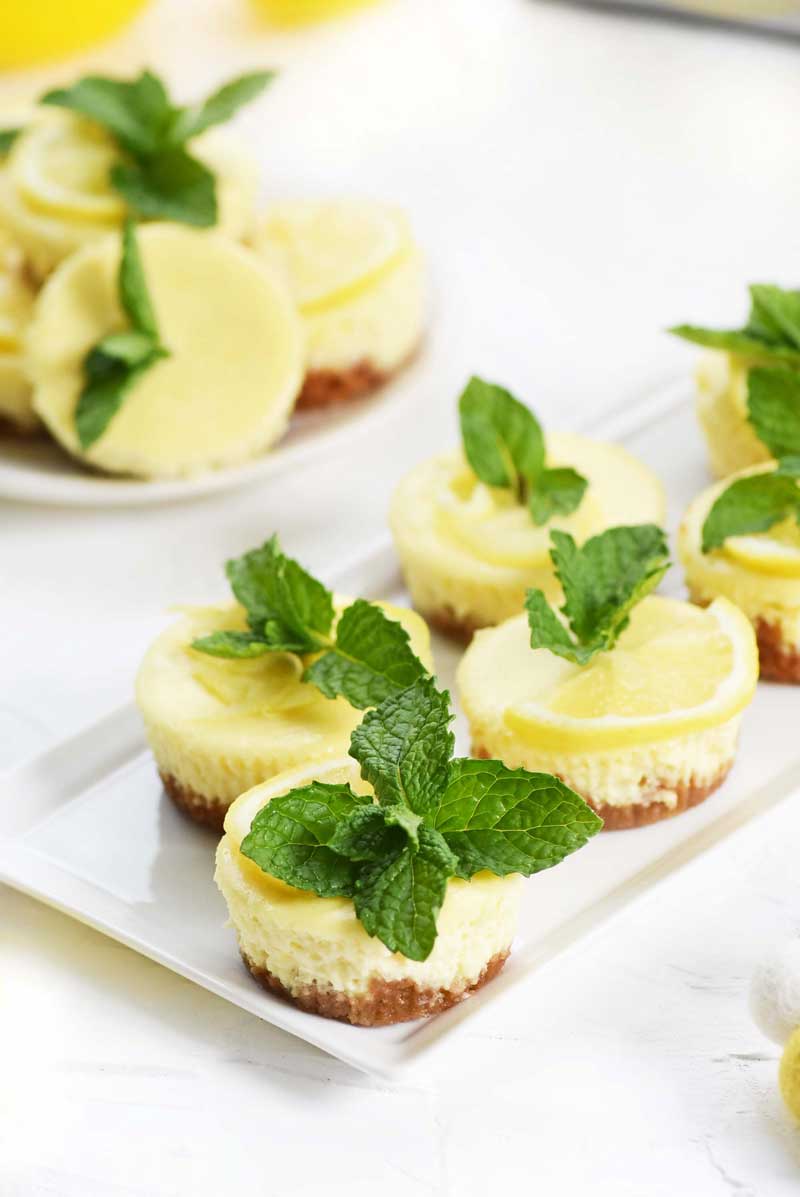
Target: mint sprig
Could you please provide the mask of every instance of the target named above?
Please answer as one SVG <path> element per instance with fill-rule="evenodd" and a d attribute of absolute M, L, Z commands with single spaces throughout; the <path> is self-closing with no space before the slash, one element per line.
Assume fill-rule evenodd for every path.
<path fill-rule="evenodd" d="M 800 369 L 800 290 L 788 290 L 768 284 L 755 284 L 750 286 L 751 309 L 747 322 L 740 330 L 718 330 L 692 325 L 679 325 L 668 330 L 675 335 L 699 345 L 725 350 L 746 358 L 780 363 Z"/>
<path fill-rule="evenodd" d="M 117 283 L 120 304 L 131 325 L 130 329 L 105 335 L 89 352 L 84 361 L 85 384 L 79 397 L 75 413 L 76 429 L 81 447 L 86 450 L 101 437 L 138 380 L 157 362 L 169 355 L 161 340 L 139 253 L 134 223 L 128 220 L 123 230 L 121 255 Z"/>
<path fill-rule="evenodd" d="M 468 880 L 485 869 L 499 876 L 520 873 L 527 876 L 556 864 L 585 844 L 603 823 L 576 793 L 552 775 L 507 769 L 501 762 L 454 759 L 449 694 L 438 692 L 431 678 L 423 678 L 367 714 L 351 738 L 350 755 L 361 764 L 361 774 L 374 788 L 375 802 L 346 786 L 315 783 L 274 798 L 256 815 L 240 851 L 268 875 L 322 897 L 341 896 L 352 898 L 355 912 L 368 934 L 412 960 L 426 960 L 436 942 L 438 917 L 451 876 Z"/>
<path fill-rule="evenodd" d="M 518 502 L 527 506 L 534 524 L 542 525 L 554 516 L 571 514 L 580 504 L 588 484 L 585 478 L 570 467 L 547 468 L 544 433 L 532 411 L 500 386 L 472 376 L 460 398 L 459 409 L 462 439 L 465 455 L 476 476 L 488 485 L 511 490 Z"/>
<path fill-rule="evenodd" d="M 761 368 L 750 369 L 748 376 L 748 396 L 747 400 L 748 418 L 755 432 L 774 458 L 779 459 L 800 455 L 800 373 L 786 368 Z"/>
<path fill-rule="evenodd" d="M 525 602 L 533 649 L 544 648 L 578 665 L 584 666 L 598 653 L 612 649 L 628 623 L 633 607 L 657 587 L 670 565 L 665 534 L 657 525 L 616 526 L 588 540 L 580 548 L 568 533 L 552 530 L 550 555 L 566 599 L 562 608 L 568 628 L 550 605 L 541 590 L 531 589 L 527 593 Z"/>
<path fill-rule="evenodd" d="M 195 137 L 212 126 L 226 121 L 241 107 L 256 98 L 274 78 L 274 71 L 260 71 L 246 74 L 221 87 L 198 105 L 184 108 L 173 104 L 161 79 L 149 70 L 129 81 L 89 75 L 68 88 L 59 88 L 44 94 L 40 103 L 72 110 L 99 123 L 114 137 L 124 157 L 111 168 L 110 183 L 138 217 L 171 220 L 205 228 L 217 224 L 218 206 L 214 174 L 189 152 L 187 145 Z"/>
<path fill-rule="evenodd" d="M 23 130 L 20 128 L 4 128 L 0 130 L 0 158 L 4 157 L 8 154 L 17 138 Z"/>
<path fill-rule="evenodd" d="M 261 547 L 227 563 L 226 572 L 234 594 L 246 612 L 249 631 L 218 631 L 194 641 L 191 647 L 206 654 L 226 659 L 250 659 L 272 652 L 288 652 L 309 658 L 302 680 L 315 685 L 328 699 L 342 695 L 358 710 L 374 706 L 407 687 L 427 672 L 411 648 L 408 634 L 401 624 L 389 618 L 380 607 L 358 598 L 345 609 L 336 623 L 332 592 L 282 551 L 275 535 Z"/>

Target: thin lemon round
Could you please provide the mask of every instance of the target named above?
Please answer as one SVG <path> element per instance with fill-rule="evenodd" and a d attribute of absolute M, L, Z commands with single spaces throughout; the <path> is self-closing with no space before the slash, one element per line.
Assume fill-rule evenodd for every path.
<path fill-rule="evenodd" d="M 310 315 L 353 299 L 367 289 L 398 263 L 407 248 L 407 233 L 401 217 L 388 208 L 366 202 L 333 201 L 329 202 L 301 201 L 273 205 L 266 214 L 257 241 L 258 247 L 285 274 L 298 306 L 304 315 Z"/>
<path fill-rule="evenodd" d="M 120 153 L 112 138 L 99 125 L 76 118 L 66 117 L 33 122 L 16 141 L 9 163 L 12 178 L 19 193 L 31 207 L 43 213 L 74 220 L 106 223 L 112 228 L 125 218 L 125 205 L 121 197 L 114 192 L 110 183 L 110 170 L 120 159 Z"/>
<path fill-rule="evenodd" d="M 773 576 L 777 575 L 794 578 L 800 577 L 800 527 L 794 517 L 783 521 L 764 533 L 729 538 L 725 543 L 723 549 L 725 555 L 755 572 Z"/>
<path fill-rule="evenodd" d="M 579 541 L 585 540 L 602 521 L 602 511 L 596 497 L 590 492 L 586 493 L 578 509 L 568 516 L 556 516 L 540 527 L 535 525 L 526 506 L 520 504 L 511 491 L 487 486 L 476 478 L 466 461 L 441 492 L 436 513 L 437 524 L 440 531 L 479 559 L 496 565 L 523 568 L 544 565 L 549 559 L 551 529 L 567 531 Z"/>
<path fill-rule="evenodd" d="M 536 697 L 514 701 L 505 710 L 505 722 L 515 735 L 557 751 L 588 751 L 671 739 L 725 723 L 739 713 L 751 700 L 758 677 L 758 659 L 752 626 L 730 601 L 718 597 L 708 609 L 653 595 L 635 607 L 630 624 L 612 651 L 598 655 L 584 668 L 556 658 L 545 649 L 536 650 L 537 668 L 526 667 L 538 680 Z M 499 647 L 495 667 L 501 672 L 508 653 L 510 670 L 522 644 Z"/>

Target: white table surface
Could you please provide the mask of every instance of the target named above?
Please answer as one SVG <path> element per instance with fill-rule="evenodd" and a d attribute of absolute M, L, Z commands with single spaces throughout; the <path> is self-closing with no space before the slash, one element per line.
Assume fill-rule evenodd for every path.
<path fill-rule="evenodd" d="M 574 423 L 689 367 L 691 354 L 660 331 L 675 320 L 738 321 L 747 280 L 798 283 L 800 47 L 707 28 L 664 24 L 532 0 L 392 0 L 349 20 L 294 36 L 258 33 L 236 0 L 161 0 L 125 37 L 90 58 L 94 66 L 152 63 L 188 97 L 238 67 L 272 62 L 285 68 L 271 95 L 240 123 L 262 146 L 265 188 L 271 195 L 366 193 L 398 200 L 410 210 L 433 267 L 434 313 L 425 374 L 415 410 L 395 415 L 380 434 L 298 476 L 241 492 L 159 509 L 81 511 L 2 504 L 0 764 L 9 764 L 92 720 L 129 696 L 136 663 L 169 604 L 222 594 L 221 562 L 278 529 L 289 549 L 322 572 L 382 529 L 389 490 L 407 466 L 454 434 L 454 397 L 469 372 L 482 372 L 517 389 L 548 419 Z M 521 1192 L 609 1197 L 685 1194 L 779 1197 L 797 1192 L 800 1136 L 780 1107 L 775 1084 L 777 1052 L 751 1025 L 744 1000 L 749 975 L 762 947 L 800 919 L 792 820 L 786 812 L 752 828 L 620 919 L 607 934 L 477 1017 L 422 1069 L 391 1088 L 371 1081 L 58 914 L 0 887 L 0 1192 L 5 1197 L 173 1197 L 234 1193 L 477 1195 L 506 1184 Z M 36 89 L 70 72 L 67 67 L 0 79 L 0 100 Z"/>

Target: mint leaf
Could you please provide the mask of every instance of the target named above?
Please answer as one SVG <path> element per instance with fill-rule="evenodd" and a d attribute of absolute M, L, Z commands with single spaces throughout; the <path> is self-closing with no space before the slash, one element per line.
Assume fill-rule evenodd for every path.
<path fill-rule="evenodd" d="M 93 120 L 108 129 L 128 159 L 113 165 L 109 181 L 134 213 L 144 218 L 173 220 L 197 227 L 209 227 L 217 223 L 218 213 L 215 178 L 205 165 L 187 153 L 186 143 L 211 126 L 227 120 L 236 110 L 262 92 L 272 77 L 272 72 L 254 72 L 229 82 L 196 107 L 173 106 L 160 79 L 147 70 L 131 82 L 90 75 L 69 88 L 56 89 L 43 96 L 41 103 L 67 108 Z"/>
<path fill-rule="evenodd" d="M 771 285 L 755 284 L 750 287 L 751 308 L 747 324 L 740 330 L 716 330 L 690 325 L 680 325 L 669 329 L 673 334 L 700 345 L 725 350 L 743 357 L 767 361 L 771 359 L 795 367 L 800 367 L 800 291 L 785 290 Z"/>
<path fill-rule="evenodd" d="M 122 233 L 122 253 L 118 277 L 118 287 L 121 306 L 128 317 L 134 330 L 150 337 L 157 343 L 159 339 L 158 327 L 141 260 L 134 221 L 127 220 Z"/>
<path fill-rule="evenodd" d="M 356 914 L 369 935 L 378 937 L 391 951 L 398 951 L 408 958 L 419 961 L 427 959 L 434 945 L 437 933 L 437 917 L 443 903 L 448 881 L 456 865 L 455 858 L 440 834 L 429 826 L 423 825 L 419 827 L 419 847 L 405 847 L 385 859 L 366 866 L 359 875 L 353 897 Z"/>
<path fill-rule="evenodd" d="M 800 455 L 800 374 L 789 369 L 767 368 L 753 368 L 748 375 L 748 417 L 758 437 L 766 446 L 773 457 L 778 458 L 793 455 Z"/>
<path fill-rule="evenodd" d="M 170 140 L 177 144 L 182 144 L 213 126 L 227 121 L 242 107 L 258 97 L 276 77 L 276 72 L 265 70 L 250 73 L 233 80 L 213 93 L 200 105 L 180 110 L 170 132 Z"/>
<path fill-rule="evenodd" d="M 800 522 L 800 491 L 795 480 L 797 475 L 790 460 L 787 472 L 760 473 L 736 480 L 721 493 L 712 506 L 704 522 L 702 532 L 702 552 L 707 553 L 722 546 L 729 537 L 764 532 L 788 517 L 795 516 Z M 782 463 L 786 470 L 787 463 Z"/>
<path fill-rule="evenodd" d="M 5 157 L 9 152 L 13 144 L 19 135 L 23 132 L 22 128 L 5 128 L 0 130 L 0 157 Z"/>
<path fill-rule="evenodd" d="M 397 824 L 390 824 L 386 816 L 390 809 L 371 804 L 359 808 L 350 814 L 337 828 L 329 844 L 332 850 L 354 862 L 382 860 L 401 851 L 407 844 L 408 838 Z"/>
<path fill-rule="evenodd" d="M 263 638 L 248 632 L 236 631 L 217 631 L 194 641 L 192 647 L 208 655 L 230 659 L 251 659 L 274 651 L 271 645 Z"/>
<path fill-rule="evenodd" d="M 84 361 L 85 384 L 78 399 L 75 412 L 76 429 L 81 447 L 86 450 L 101 437 L 141 376 L 160 360 L 168 356 L 168 351 L 160 344 L 157 325 L 140 258 L 134 224 L 128 221 L 122 233 L 122 249 L 117 282 L 121 306 L 133 325 L 133 329 L 105 335 L 89 352 Z"/>
<path fill-rule="evenodd" d="M 357 600 L 344 611 L 337 625 L 335 646 L 312 664 L 306 671 L 303 679 L 314 683 L 327 698 L 343 695 L 352 706 L 361 709 L 377 705 L 392 694 L 407 687 L 427 671 L 411 649 L 408 633 L 400 623 L 389 618 L 381 608 L 362 600 Z"/>
<path fill-rule="evenodd" d="M 286 646 L 292 644 L 292 651 L 303 653 L 314 652 L 327 645 L 334 616 L 333 598 L 326 587 L 281 551 L 277 536 L 273 536 L 263 546 L 227 563 L 226 572 L 234 594 L 246 611 L 252 631 L 265 637 L 278 651 L 286 651 Z"/>
<path fill-rule="evenodd" d="M 453 752 L 454 737 L 448 728 L 453 719 L 447 693 L 440 693 L 430 677 L 419 680 L 407 689 L 386 699 L 379 707 L 368 712 L 351 736 L 350 755 L 361 764 L 361 776 L 372 785 L 380 803 L 385 805 L 402 804 L 424 817 L 436 808 L 446 785 L 448 764 Z"/>
<path fill-rule="evenodd" d="M 583 498 L 588 485 L 587 480 L 572 468 L 568 467 L 547 468 L 540 473 L 528 495 L 528 507 L 535 524 L 541 526 L 557 515 L 569 515 L 578 508 Z"/>
<path fill-rule="evenodd" d="M 519 503 L 527 503 L 533 522 L 540 526 L 557 514 L 568 515 L 580 505 L 587 486 L 586 480 L 571 467 L 545 468 L 545 444 L 542 429 L 533 413 L 503 388 L 473 376 L 460 397 L 459 408 L 462 438 L 465 455 L 475 475 L 488 485 L 511 489 Z"/>
<path fill-rule="evenodd" d="M 449 780 L 435 819 L 436 827 L 457 859 L 457 875 L 466 879 L 485 869 L 501 876 L 516 872 L 527 876 L 557 864 L 567 855 L 581 847 L 601 828 L 602 822 L 579 796 L 561 781 L 547 774 L 508 769 L 501 762 L 458 759 L 451 762 Z"/>
<path fill-rule="evenodd" d="M 599 652 L 611 649 L 628 623 L 632 608 L 656 587 L 669 567 L 668 546 L 663 531 L 655 525 L 613 527 L 590 539 L 580 549 L 569 534 L 555 530 L 551 532 L 551 558 L 565 595 L 563 609 L 575 639 L 570 639 L 554 614 L 551 619 L 544 614 L 546 602 L 541 591 L 529 590 L 526 600 L 532 648 L 545 648 L 582 666 Z"/>
<path fill-rule="evenodd" d="M 136 80 L 126 81 L 96 76 L 87 76 L 68 88 L 58 88 L 47 93 L 40 99 L 42 104 L 66 108 L 93 120 L 111 132 L 121 147 L 135 156 L 147 155 L 157 152 L 174 112 L 162 83 L 152 72 L 144 71 Z"/>
<path fill-rule="evenodd" d="M 490 486 L 509 488 L 522 500 L 525 481 L 538 476 L 544 467 L 545 449 L 542 429 L 530 409 L 513 397 L 506 389 L 473 376 L 459 399 L 459 409 L 462 439 L 466 457 L 475 475 Z"/>
<path fill-rule="evenodd" d="M 241 844 L 241 852 L 265 872 L 294 887 L 312 892 L 321 897 L 353 896 L 357 871 L 356 864 L 331 848 L 331 842 L 341 822 L 361 807 L 372 803 L 369 797 L 355 794 L 349 786 L 314 782 L 307 786 L 273 798 L 255 816 L 250 831 Z"/>
<path fill-rule="evenodd" d="M 129 208 L 141 218 L 173 221 L 200 228 L 211 227 L 217 223 L 218 213 L 215 178 L 206 166 L 179 147 L 162 151 L 135 165 L 116 164 L 112 169 L 111 181 L 115 189 L 125 200 Z"/>

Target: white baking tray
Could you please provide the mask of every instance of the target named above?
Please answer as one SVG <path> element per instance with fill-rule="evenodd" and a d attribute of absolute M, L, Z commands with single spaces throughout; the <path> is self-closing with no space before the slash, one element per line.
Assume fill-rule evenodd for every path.
<path fill-rule="evenodd" d="M 508 985 L 534 982 L 537 970 L 583 939 L 656 883 L 665 883 L 676 869 L 789 795 L 800 782 L 800 737 L 796 736 L 797 689 L 763 684 L 745 717 L 738 761 L 726 784 L 700 807 L 650 828 L 602 834 L 560 866 L 527 881 L 519 932 L 510 960 L 501 976 L 463 1005 L 431 1020 L 382 1029 L 354 1028 L 300 1012 L 260 988 L 242 967 L 223 902 L 212 881 L 215 836 L 185 820 L 163 794 L 133 705 L 129 706 L 0 778 L 0 879 L 74 916 L 253 1013 L 365 1071 L 388 1077 L 421 1055 L 487 1001 L 499 1001 Z M 680 383 L 603 419 L 602 436 L 622 441 L 661 474 L 670 494 L 672 526 L 689 499 L 707 482 L 704 456 L 686 385 Z M 326 582 L 345 592 L 408 602 L 390 544 L 385 540 Z M 440 680 L 451 689 L 459 647 L 434 636 L 434 649 Z M 469 751 L 463 718 L 457 720 L 458 752 Z M 675 566 L 665 589 L 681 593 L 680 570 Z"/>

